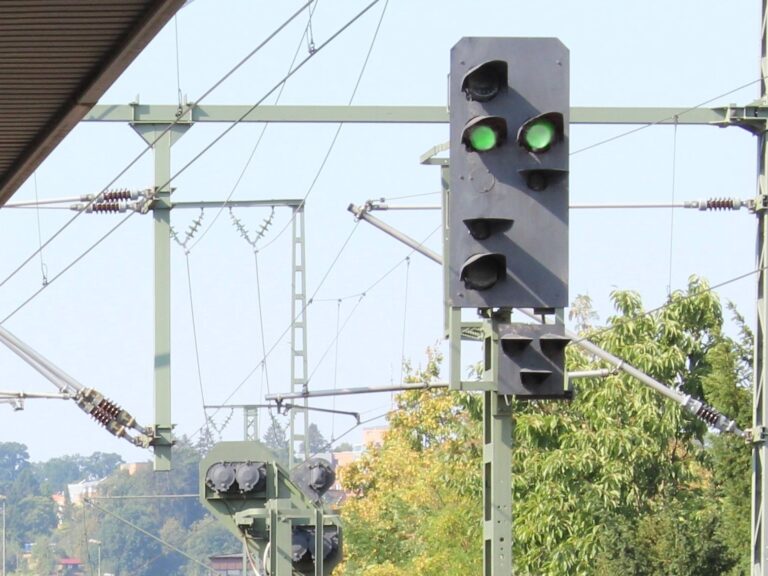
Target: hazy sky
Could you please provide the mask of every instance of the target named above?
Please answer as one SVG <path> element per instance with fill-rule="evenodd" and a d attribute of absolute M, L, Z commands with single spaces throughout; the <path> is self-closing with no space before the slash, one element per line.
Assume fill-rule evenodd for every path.
<path fill-rule="evenodd" d="M 727 8 L 715 0 L 650 1 L 635 4 L 603 0 L 491 1 L 448 0 L 405 2 L 383 0 L 287 82 L 280 104 L 348 104 L 383 9 L 385 16 L 353 104 L 370 105 L 446 105 L 449 48 L 463 36 L 555 36 L 570 48 L 572 106 L 710 107 L 749 103 L 759 96 L 760 2 L 737 0 Z M 345 207 L 381 196 L 399 204 L 439 204 L 439 168 L 419 165 L 419 155 L 448 139 L 448 125 L 346 125 L 306 201 L 307 293 L 316 297 L 308 312 L 310 389 L 387 385 L 401 380 L 401 356 L 423 364 L 427 347 L 442 345 L 442 270 L 409 249 L 364 223 L 357 224 Z M 258 284 L 253 250 L 239 235 L 226 211 L 188 253 L 173 245 L 173 418 L 179 434 L 194 434 L 205 422 L 202 405 L 230 402 L 258 403 L 266 393 L 290 388 L 289 339 L 291 279 L 289 233 L 277 234 L 289 223 L 290 211 L 278 207 L 258 255 Z M 3 325 L 87 386 L 97 388 L 149 426 L 153 419 L 152 217 L 135 215 L 75 266 Z M 690 274 L 702 275 L 715 285 L 755 269 L 755 217 L 747 212 L 719 213 L 663 210 L 571 211 L 570 296 L 590 294 L 603 321 L 611 312 L 609 293 L 616 288 L 639 290 L 648 308 L 662 304 L 669 289 L 684 288 Z M 570 196 L 573 204 L 670 202 L 721 196 L 749 199 L 755 195 L 755 138 L 738 128 L 656 126 L 581 152 L 575 151 L 632 129 L 628 127 L 572 126 Z M 103 98 L 102 103 L 178 104 L 180 92 L 193 102 L 291 14 L 301 3 L 197 0 L 183 8 Z M 125 124 L 87 123 L 76 128 L 12 199 L 16 201 L 97 193 L 143 150 L 143 141 Z M 302 198 L 311 187 L 338 127 L 334 125 L 270 125 L 234 192 L 233 199 Z M 0 404 L 0 441 L 25 442 L 34 461 L 70 453 L 119 452 L 128 461 L 152 456 L 110 436 L 69 402 L 30 400 L 22 413 Z M 223 200 L 232 192 L 255 147 L 262 125 L 240 125 L 174 181 L 174 200 Z M 119 221 L 120 215 L 83 215 L 41 255 L 0 289 L 0 317 L 6 316 L 40 287 L 44 270 L 51 279 Z M 300 59 L 307 55 L 305 13 L 204 101 L 208 104 L 253 104 L 285 74 L 298 47 Z M 0 282 L 74 214 L 70 211 L 0 209 Z M 317 0 L 311 28 L 317 46 L 345 24 L 366 2 Z M 55 392 L 55 388 L 6 349 L 0 349 L 4 391 Z M 172 149 L 173 173 L 187 163 L 227 126 L 195 125 Z M 440 224 L 438 211 L 375 214 L 418 240 L 427 238 Z M 312 405 L 359 411 L 364 419 L 384 414 L 392 401 L 389 394 L 312 401 Z M 719 289 L 722 300 L 733 300 L 754 326 L 755 276 Z M 147 154 L 114 185 L 139 190 L 154 184 L 151 156 Z M 213 417 L 225 440 L 241 438 L 243 415 L 225 410 Z M 355 423 L 346 416 L 314 418 L 327 438 L 336 437 Z M 234 214 L 254 233 L 270 209 L 239 209 Z M 182 234 L 200 213 L 180 209 L 172 214 L 173 227 Z M 198 375 L 192 328 L 192 306 L 197 330 L 201 379 Z M 214 220 L 215 211 L 206 211 L 194 243 Z M 433 233 L 426 245 L 440 253 L 440 232 Z M 258 368 L 264 348 L 273 349 L 264 369 Z M 343 438 L 359 442 L 360 429 Z M 265 331 L 261 337 L 259 293 Z"/>

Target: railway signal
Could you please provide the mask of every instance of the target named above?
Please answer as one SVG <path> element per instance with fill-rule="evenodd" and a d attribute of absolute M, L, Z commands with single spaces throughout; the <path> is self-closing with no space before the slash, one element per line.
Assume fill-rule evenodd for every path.
<path fill-rule="evenodd" d="M 448 206 L 447 305 L 461 308 L 497 308 L 530 307 L 549 309 L 568 306 L 568 163 L 569 67 L 568 50 L 555 38 L 479 38 L 469 37 L 462 40 L 452 49 L 450 91 L 450 188 Z"/>

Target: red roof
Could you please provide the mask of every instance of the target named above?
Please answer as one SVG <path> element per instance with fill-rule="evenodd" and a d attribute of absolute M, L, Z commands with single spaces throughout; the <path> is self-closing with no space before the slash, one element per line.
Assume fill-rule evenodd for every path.
<path fill-rule="evenodd" d="M 82 561 L 80 559 L 74 558 L 62 558 L 58 560 L 58 564 L 60 565 L 69 566 L 77 566 L 82 565 Z"/>

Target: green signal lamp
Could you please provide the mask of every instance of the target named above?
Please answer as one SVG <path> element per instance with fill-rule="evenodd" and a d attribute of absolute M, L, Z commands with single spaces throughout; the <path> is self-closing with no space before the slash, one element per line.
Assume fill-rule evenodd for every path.
<path fill-rule="evenodd" d="M 523 124 L 519 130 L 517 139 L 518 144 L 530 152 L 538 154 L 548 151 L 555 143 L 563 138 L 563 116 L 559 113 L 547 113 L 530 119 Z"/>
<path fill-rule="evenodd" d="M 490 151 L 502 145 L 507 136 L 507 126 L 506 122 L 503 118 L 495 116 L 482 116 L 474 118 L 467 123 L 463 130 L 461 139 L 468 151 L 472 151 L 481 153 Z"/>
<path fill-rule="evenodd" d="M 492 127 L 485 125 L 479 125 L 469 131 L 469 140 L 471 148 L 481 152 L 490 150 L 496 147 L 498 143 L 498 135 Z"/>

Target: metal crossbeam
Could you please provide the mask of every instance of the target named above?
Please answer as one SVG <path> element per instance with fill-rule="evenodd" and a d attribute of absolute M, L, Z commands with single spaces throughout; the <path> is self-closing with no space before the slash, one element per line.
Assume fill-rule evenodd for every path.
<path fill-rule="evenodd" d="M 389 123 L 443 124 L 449 121 L 447 106 L 312 106 L 290 105 L 261 105 L 248 112 L 251 106 L 245 105 L 199 105 L 189 104 L 178 116 L 179 107 L 171 105 L 129 104 L 125 105 L 96 105 L 82 120 L 88 122 L 120 122 L 134 124 L 163 124 L 176 123 L 183 125 L 198 123 L 266 122 L 279 123 Z M 618 124 L 622 125 L 647 124 L 726 125 L 743 118 L 768 117 L 768 108 L 757 106 L 741 107 L 700 108 L 668 107 L 571 107 L 571 124 Z"/>

